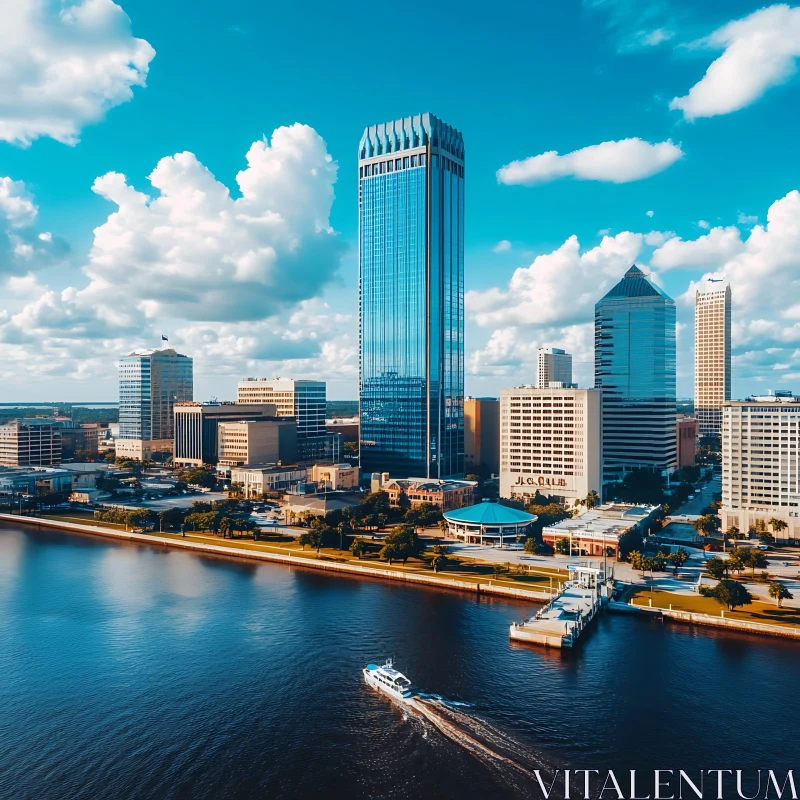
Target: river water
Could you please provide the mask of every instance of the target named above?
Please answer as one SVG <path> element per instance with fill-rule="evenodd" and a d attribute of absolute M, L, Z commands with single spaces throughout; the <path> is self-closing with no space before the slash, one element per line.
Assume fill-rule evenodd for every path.
<path fill-rule="evenodd" d="M 481 741 L 528 767 L 620 769 L 798 768 L 800 717 L 800 650 L 796 644 L 614 615 L 603 616 L 574 653 L 511 646 L 507 626 L 530 613 L 530 606 L 493 599 L 223 559 L 24 528 L 0 527 L 0 798 L 172 798 L 375 797 L 444 798 L 539 797 L 513 769 L 468 748 L 368 690 L 361 681 L 361 667 L 390 655 L 421 691 L 443 697 L 454 718 L 476 730 Z"/>

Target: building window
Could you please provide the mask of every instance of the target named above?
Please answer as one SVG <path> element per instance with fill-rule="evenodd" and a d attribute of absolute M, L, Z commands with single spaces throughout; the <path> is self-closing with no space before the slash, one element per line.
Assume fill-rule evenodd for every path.
<path fill-rule="evenodd" d="M 416 155 L 412 155 L 411 158 L 411 167 L 416 167 L 417 165 L 417 157 Z"/>

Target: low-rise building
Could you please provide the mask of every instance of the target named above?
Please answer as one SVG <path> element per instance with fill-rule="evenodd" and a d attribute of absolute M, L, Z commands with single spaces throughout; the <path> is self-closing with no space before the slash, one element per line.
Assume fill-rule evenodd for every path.
<path fill-rule="evenodd" d="M 71 427 L 63 427 L 61 431 L 62 460 L 86 457 L 93 457 L 98 456 L 100 431 L 99 426 L 95 424 L 87 424 Z"/>
<path fill-rule="evenodd" d="M 14 467 L 37 466 L 58 466 L 61 462 L 61 428 L 57 420 L 42 418 L 26 418 L 12 421 L 0 426 L 0 465 Z"/>
<path fill-rule="evenodd" d="M 609 556 L 617 557 L 619 549 L 619 538 L 637 525 L 643 536 L 647 534 L 661 506 L 637 506 L 620 503 L 609 503 L 584 511 L 578 515 L 543 528 L 542 537 L 545 543 L 555 547 L 558 540 L 565 539 L 569 541 L 571 555 L 586 556 L 602 556 L 606 550 Z"/>
<path fill-rule="evenodd" d="M 676 426 L 677 458 L 677 468 L 680 469 L 687 467 L 695 466 L 696 462 L 696 444 L 698 436 L 699 423 L 697 419 L 687 417 L 679 415 L 677 419 Z"/>
<path fill-rule="evenodd" d="M 329 493 L 318 495 L 314 494 L 308 495 L 299 495 L 293 494 L 284 496 L 281 511 L 286 524 L 292 525 L 302 520 L 305 514 L 310 513 L 320 517 L 331 511 L 349 509 L 353 509 L 359 506 L 363 498 L 361 495 L 346 493 Z"/>
<path fill-rule="evenodd" d="M 293 420 L 281 419 L 220 421 L 218 425 L 218 464 L 222 466 L 235 466 L 261 464 L 297 464 L 297 440 L 296 425 Z"/>
<path fill-rule="evenodd" d="M 800 540 L 800 398 L 787 391 L 773 391 L 763 396 L 754 396 L 742 401 L 726 401 L 722 408 L 722 505 L 720 513 L 722 531 L 736 526 L 745 536 L 749 530 L 770 530 L 778 540 Z M 773 525 L 772 520 L 780 521 L 778 526 Z"/>
<path fill-rule="evenodd" d="M 323 490 L 330 491 L 348 490 L 357 489 L 359 485 L 360 471 L 358 467 L 346 464 L 318 464 L 313 466 L 311 476 L 312 481 Z"/>
<path fill-rule="evenodd" d="M 273 403 L 250 404 L 244 403 L 213 403 L 183 402 L 174 404 L 174 427 L 175 433 L 173 462 L 175 466 L 190 467 L 216 464 L 219 457 L 219 423 L 226 422 L 275 419 L 277 415 L 277 406 Z"/>
<path fill-rule="evenodd" d="M 307 479 L 307 471 L 305 467 L 294 465 L 286 466 L 270 465 L 268 466 L 253 466 L 231 467 L 230 472 L 231 485 L 240 487 L 244 497 L 248 499 L 263 497 L 265 494 L 285 492 Z"/>
<path fill-rule="evenodd" d="M 473 504 L 474 498 L 474 492 L 477 482 L 471 481 L 419 478 L 390 479 L 382 483 L 381 489 L 389 494 L 390 506 L 397 507 L 407 506 L 412 508 L 427 502 L 437 506 L 443 511 L 459 508 Z"/>
<path fill-rule="evenodd" d="M 116 439 L 115 454 L 117 459 L 128 459 L 141 461 L 150 460 L 157 460 L 161 457 L 167 456 L 172 452 L 173 446 L 173 439 L 152 440 L 132 439 Z"/>
<path fill-rule="evenodd" d="M 60 468 L 20 468 L 16 469 L 0 467 L 0 491 L 15 494 L 37 495 L 52 492 L 65 492 L 71 490 L 71 477 L 69 472 Z"/>
<path fill-rule="evenodd" d="M 506 542 L 515 542 L 518 536 L 526 535 L 537 518 L 535 515 L 494 502 L 486 501 L 445 512 L 443 515 L 447 525 L 447 535 L 467 542 L 481 545 L 486 543 L 502 545 Z"/>

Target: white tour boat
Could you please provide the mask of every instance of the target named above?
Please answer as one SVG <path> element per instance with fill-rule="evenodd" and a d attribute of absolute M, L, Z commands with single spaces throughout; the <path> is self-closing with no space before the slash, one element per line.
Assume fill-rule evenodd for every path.
<path fill-rule="evenodd" d="M 411 681 L 401 673 L 393 668 L 393 663 L 390 658 L 382 667 L 375 664 L 369 664 L 363 671 L 364 679 L 368 685 L 400 701 L 405 701 L 410 699 L 414 696 L 411 687 Z"/>

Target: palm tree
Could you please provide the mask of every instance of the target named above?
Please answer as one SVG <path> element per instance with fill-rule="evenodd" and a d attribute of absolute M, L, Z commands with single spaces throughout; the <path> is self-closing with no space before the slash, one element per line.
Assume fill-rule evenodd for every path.
<path fill-rule="evenodd" d="M 591 509 L 595 507 L 599 501 L 600 497 L 597 491 L 591 490 L 583 502 L 587 509 Z"/>
<path fill-rule="evenodd" d="M 778 609 L 782 607 L 782 601 L 785 599 L 793 599 L 793 595 L 789 591 L 784 585 L 776 581 L 769 583 L 769 596 L 776 600 Z"/>
<path fill-rule="evenodd" d="M 784 520 L 777 518 L 770 518 L 769 523 L 772 528 L 773 532 L 777 534 L 784 530 L 788 529 L 788 524 Z"/>

